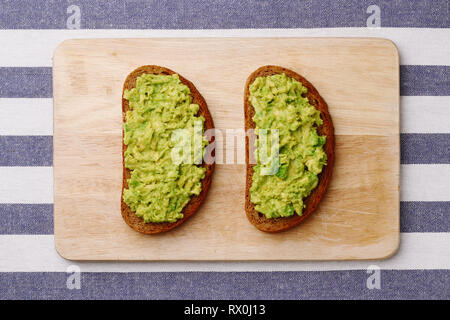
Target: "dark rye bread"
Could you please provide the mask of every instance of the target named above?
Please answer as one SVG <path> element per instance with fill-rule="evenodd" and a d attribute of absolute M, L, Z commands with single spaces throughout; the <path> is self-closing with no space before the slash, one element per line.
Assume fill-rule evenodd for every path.
<path fill-rule="evenodd" d="M 301 82 L 308 90 L 306 96 L 311 104 L 321 112 L 321 116 L 323 123 L 317 130 L 319 135 L 326 135 L 327 137 L 324 147 L 327 157 L 327 164 L 323 169 L 319 176 L 319 181 L 318 185 L 304 201 L 305 206 L 302 216 L 295 214 L 290 217 L 273 218 L 267 219 L 264 214 L 257 212 L 254 205 L 250 200 L 250 188 L 252 184 L 253 169 L 254 165 L 249 163 L 249 136 L 246 137 L 246 188 L 245 211 L 250 222 L 259 230 L 272 233 L 284 231 L 297 225 L 309 216 L 317 207 L 326 190 L 331 176 L 334 160 L 334 130 L 332 121 L 325 101 L 311 83 L 301 76 L 293 71 L 282 67 L 269 65 L 261 67 L 255 71 L 248 77 L 245 88 L 244 99 L 245 129 L 247 130 L 255 128 L 255 124 L 252 119 L 254 115 L 254 109 L 249 100 L 249 87 L 257 77 L 261 77 L 284 73 L 289 77 Z"/>
<path fill-rule="evenodd" d="M 206 168 L 205 178 L 202 181 L 202 190 L 199 195 L 193 196 L 189 202 L 182 210 L 184 217 L 172 223 L 167 222 L 161 223 L 145 223 L 143 219 L 137 216 L 123 201 L 123 190 L 128 187 L 127 181 L 130 177 L 131 173 L 129 169 L 125 168 L 124 154 L 128 147 L 123 142 L 123 129 L 122 131 L 122 138 L 123 180 L 121 202 L 121 210 L 122 216 L 125 221 L 130 227 L 139 232 L 146 234 L 155 234 L 168 231 L 180 225 L 195 213 L 205 198 L 211 183 L 212 174 L 214 169 L 214 163 L 210 164 L 203 162 L 201 166 Z M 123 98 L 123 92 L 127 89 L 133 89 L 136 85 L 136 79 L 143 74 L 159 74 L 170 75 L 176 73 L 168 68 L 152 65 L 148 65 L 139 67 L 128 75 L 124 83 L 122 95 L 122 102 L 123 122 L 126 122 L 126 113 L 129 107 L 128 101 Z M 178 74 L 181 82 L 187 86 L 190 90 L 192 98 L 192 103 L 199 104 L 199 110 L 197 116 L 202 115 L 205 119 L 205 130 L 214 128 L 213 121 L 205 100 L 193 84 L 182 76 Z"/>

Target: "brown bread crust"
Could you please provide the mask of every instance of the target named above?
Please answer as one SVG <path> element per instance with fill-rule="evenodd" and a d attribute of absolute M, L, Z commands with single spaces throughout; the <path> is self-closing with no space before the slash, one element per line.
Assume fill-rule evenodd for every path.
<path fill-rule="evenodd" d="M 129 169 L 125 168 L 124 154 L 128 147 L 123 142 L 123 129 L 122 131 L 122 152 L 123 178 L 121 202 L 121 210 L 122 216 L 125 221 L 130 227 L 139 232 L 146 234 L 155 234 L 168 231 L 180 225 L 195 213 L 204 200 L 210 186 L 213 171 L 215 166 L 214 163 L 210 164 L 203 162 L 201 166 L 206 168 L 205 178 L 202 181 L 202 190 L 200 194 L 192 197 L 186 206 L 182 210 L 184 217 L 172 223 L 167 222 L 159 223 L 145 223 L 143 219 L 137 216 L 123 201 L 123 190 L 128 187 L 127 181 L 130 177 L 131 173 Z M 176 73 L 168 68 L 152 65 L 146 65 L 138 68 L 128 75 L 124 83 L 122 95 L 122 110 L 123 122 L 126 122 L 126 113 L 129 107 L 128 101 L 123 98 L 123 92 L 127 89 L 133 89 L 136 85 L 136 79 L 143 74 L 159 74 L 170 75 Z M 192 103 L 199 104 L 199 110 L 197 115 L 203 115 L 205 119 L 205 131 L 214 128 L 213 121 L 205 100 L 193 84 L 178 73 L 181 82 L 187 86 L 190 90 L 192 98 Z"/>
<path fill-rule="evenodd" d="M 252 119 L 254 115 L 254 109 L 248 99 L 250 94 L 249 87 L 257 77 L 261 77 L 284 73 L 289 77 L 301 82 L 308 90 L 306 96 L 311 104 L 321 112 L 321 116 L 323 123 L 317 130 L 320 135 L 326 135 L 327 137 L 324 149 L 327 156 L 327 164 L 319 175 L 319 181 L 318 185 L 304 201 L 305 206 L 302 216 L 295 214 L 290 217 L 271 218 L 271 219 L 266 218 L 264 214 L 257 212 L 254 205 L 250 200 L 250 188 L 252 183 L 253 169 L 254 165 L 249 163 L 249 136 L 246 137 L 246 181 L 245 210 L 249 221 L 257 228 L 262 231 L 273 233 L 287 230 L 297 225 L 307 218 L 316 209 L 326 190 L 330 179 L 334 162 L 334 148 L 335 144 L 334 137 L 334 129 L 331 117 L 328 111 L 328 107 L 325 101 L 319 94 L 312 84 L 300 75 L 288 69 L 282 67 L 267 65 L 259 68 L 248 77 L 245 87 L 244 100 L 245 130 L 254 129 L 255 125 Z"/>

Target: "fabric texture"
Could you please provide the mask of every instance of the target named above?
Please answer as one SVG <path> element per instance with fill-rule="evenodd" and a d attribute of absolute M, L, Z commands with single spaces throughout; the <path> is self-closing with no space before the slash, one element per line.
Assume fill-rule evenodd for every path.
<path fill-rule="evenodd" d="M 382 0 L 313 1 L 221 0 L 154 1 L 134 0 L 88 1 L 0 0 L 0 42 L 9 44 L 0 50 L 0 130 L 0 299 L 303 299 L 450 299 L 450 32 L 449 5 L 447 0 L 398 1 Z M 292 36 L 309 34 L 323 36 L 381 36 L 393 40 L 400 50 L 401 136 L 401 248 L 395 256 L 385 261 L 342 262 L 171 262 L 149 263 L 127 262 L 70 262 L 59 257 L 54 247 L 53 234 L 52 171 L 53 159 L 52 122 L 48 119 L 52 109 L 52 56 L 54 48 L 64 40 L 76 37 L 114 37 L 115 32 L 121 36 L 174 36 L 185 37 L 208 36 Z M 16 120 L 36 108 L 40 108 L 24 126 Z"/>

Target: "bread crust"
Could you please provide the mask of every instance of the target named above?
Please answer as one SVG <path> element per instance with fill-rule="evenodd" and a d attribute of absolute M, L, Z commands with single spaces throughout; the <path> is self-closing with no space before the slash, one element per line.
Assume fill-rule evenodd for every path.
<path fill-rule="evenodd" d="M 123 200 L 123 190 L 128 187 L 127 179 L 131 177 L 131 171 L 125 167 L 125 162 L 124 155 L 127 147 L 123 142 L 123 129 L 122 131 L 122 154 L 123 176 L 121 203 L 121 211 L 124 221 L 132 228 L 140 233 L 149 234 L 155 234 L 169 231 L 180 225 L 193 215 L 198 209 L 203 202 L 206 196 L 210 186 L 215 164 L 208 164 L 203 161 L 201 166 L 206 168 L 205 177 L 202 181 L 202 190 L 199 195 L 194 195 L 182 211 L 184 217 L 172 223 L 167 222 L 159 223 L 145 223 L 144 220 L 136 215 Z M 136 69 L 128 75 L 124 83 L 122 95 L 122 110 L 123 122 L 126 122 L 126 113 L 129 108 L 129 104 L 127 100 L 123 98 L 123 94 L 126 89 L 133 89 L 136 85 L 136 79 L 143 74 L 161 74 L 168 75 L 175 74 L 175 72 L 167 68 L 154 65 L 146 65 Z M 214 128 L 213 121 L 205 100 L 193 84 L 178 73 L 181 82 L 187 86 L 190 90 L 192 98 L 192 103 L 199 104 L 199 110 L 197 115 L 203 115 L 205 119 L 205 131 Z M 212 136 L 211 143 L 215 140 Z"/>
<path fill-rule="evenodd" d="M 295 214 L 290 217 L 271 218 L 271 219 L 266 218 L 264 214 L 257 212 L 254 205 L 250 200 L 250 188 L 252 184 L 253 169 L 254 165 L 249 163 L 249 137 L 246 135 L 246 180 L 245 209 L 248 220 L 258 229 L 265 232 L 274 233 L 287 230 L 297 225 L 306 219 L 317 207 L 320 201 L 325 193 L 331 177 L 334 160 L 334 149 L 335 145 L 334 130 L 332 120 L 328 111 L 328 107 L 325 101 L 319 94 L 313 85 L 302 76 L 291 70 L 279 66 L 267 65 L 259 68 L 248 77 L 245 87 L 244 98 L 245 130 L 255 129 L 255 124 L 252 119 L 254 115 L 254 109 L 249 100 L 249 87 L 257 77 L 261 77 L 284 73 L 289 77 L 301 82 L 308 90 L 306 96 L 311 104 L 320 111 L 323 124 L 317 128 L 319 135 L 326 135 L 327 138 L 324 146 L 324 150 L 327 156 L 327 165 L 323 167 L 323 171 L 319 175 L 319 181 L 317 186 L 304 201 L 305 206 L 302 216 Z"/>

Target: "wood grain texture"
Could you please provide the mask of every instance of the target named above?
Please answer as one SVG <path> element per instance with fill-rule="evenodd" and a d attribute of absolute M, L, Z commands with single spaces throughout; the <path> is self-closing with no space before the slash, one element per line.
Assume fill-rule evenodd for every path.
<path fill-rule="evenodd" d="M 386 258 L 396 251 L 399 241 L 399 67 L 397 48 L 388 40 L 380 39 L 344 38 L 206 39 L 101 39 L 65 41 L 55 50 L 53 72 L 54 112 L 54 187 L 55 241 L 58 252 L 65 258 L 77 260 L 329 260 Z M 208 196 L 196 215 L 172 231 L 157 235 L 143 235 L 132 230 L 123 221 L 120 210 L 122 181 L 121 98 L 123 81 L 132 70 L 146 64 L 156 64 L 175 70 L 192 81 L 205 98 L 217 129 L 244 129 L 243 98 L 244 85 L 249 74 L 262 65 L 280 65 L 300 73 L 312 83 L 327 102 L 334 123 L 336 143 L 333 176 L 327 191 L 316 212 L 298 227 L 279 234 L 268 234 L 259 231 L 248 222 L 244 211 L 245 183 L 244 154 L 236 156 L 243 161 L 239 164 L 217 164 Z M 227 144 L 226 151 L 234 150 Z M 228 160 L 232 155 L 225 151 Z"/>

